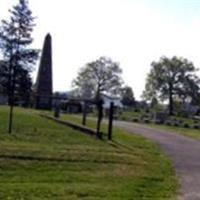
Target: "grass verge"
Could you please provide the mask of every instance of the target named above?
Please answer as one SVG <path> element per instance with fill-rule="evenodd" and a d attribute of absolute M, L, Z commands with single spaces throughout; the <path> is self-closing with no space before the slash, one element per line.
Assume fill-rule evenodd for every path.
<path fill-rule="evenodd" d="M 191 127 L 190 128 L 186 128 L 178 126 L 172 126 L 161 124 L 157 124 L 149 123 L 147 126 L 158 129 L 163 130 L 169 131 L 174 133 L 177 134 L 185 136 L 196 140 L 200 140 L 200 129 L 192 128 L 194 125 L 199 123 L 198 120 L 194 120 L 186 118 L 180 117 L 171 117 L 171 121 L 178 120 L 179 120 L 183 121 L 183 125 L 184 123 L 189 124 L 187 125 Z M 133 117 L 134 115 L 134 117 L 139 119 L 140 118 L 139 113 L 131 111 L 130 112 L 126 111 L 120 117 L 119 119 L 122 120 L 128 121 L 130 122 Z M 194 122 L 197 121 L 196 123 Z"/>
<path fill-rule="evenodd" d="M 150 124 L 147 126 L 151 126 L 150 127 L 162 130 L 164 130 L 172 132 L 176 134 L 182 135 L 196 140 L 200 140 L 200 130 L 192 128 L 174 127 L 176 126 L 159 125 L 154 124 Z"/>

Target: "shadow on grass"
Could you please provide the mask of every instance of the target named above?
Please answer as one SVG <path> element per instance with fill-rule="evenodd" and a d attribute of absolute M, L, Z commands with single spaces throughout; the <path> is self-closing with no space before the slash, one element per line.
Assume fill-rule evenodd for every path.
<path fill-rule="evenodd" d="M 130 165 L 133 163 L 126 161 L 128 162 L 120 161 L 111 160 L 93 159 L 80 159 L 66 158 L 44 157 L 29 156 L 13 155 L 0 155 L 0 159 L 6 159 L 15 160 L 32 161 L 38 161 L 55 162 L 85 162 L 105 164 L 125 164 Z"/>
<path fill-rule="evenodd" d="M 130 147 L 116 141 L 113 140 L 109 142 L 110 145 L 115 148 L 121 149 L 125 149 L 132 152 L 133 150 L 134 152 L 134 149 Z"/>

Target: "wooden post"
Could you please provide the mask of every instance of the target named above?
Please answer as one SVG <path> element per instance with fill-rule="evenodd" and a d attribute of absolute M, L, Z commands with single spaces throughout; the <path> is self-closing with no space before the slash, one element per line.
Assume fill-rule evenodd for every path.
<path fill-rule="evenodd" d="M 59 118 L 60 116 L 60 107 L 58 103 L 56 106 L 55 104 L 54 116 L 55 118 Z"/>
<path fill-rule="evenodd" d="M 112 133 L 113 119 L 114 105 L 114 104 L 112 101 L 110 104 L 109 119 L 108 134 L 108 140 L 112 140 Z"/>
<path fill-rule="evenodd" d="M 101 126 L 101 122 L 103 117 L 103 100 L 99 100 L 99 102 L 97 102 L 98 115 L 97 126 L 97 137 L 101 139 L 102 137 L 100 130 Z"/>
<path fill-rule="evenodd" d="M 87 110 L 87 104 L 85 100 L 83 106 L 83 111 L 82 124 L 83 125 L 85 126 L 86 124 Z"/>

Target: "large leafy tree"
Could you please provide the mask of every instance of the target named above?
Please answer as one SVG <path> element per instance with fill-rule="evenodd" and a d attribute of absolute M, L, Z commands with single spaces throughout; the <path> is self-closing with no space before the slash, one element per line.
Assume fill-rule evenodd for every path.
<path fill-rule="evenodd" d="M 178 96 L 182 102 L 183 103 L 188 102 L 188 101 L 193 105 L 200 105 L 200 81 L 199 77 L 195 76 L 192 76 L 192 79 L 190 76 L 186 76 L 183 81 L 183 86 L 179 92 L 178 90 Z"/>
<path fill-rule="evenodd" d="M 172 115 L 174 110 L 174 97 L 182 97 L 186 98 L 190 96 L 191 98 L 198 94 L 198 77 L 194 73 L 198 70 L 194 67 L 193 63 L 184 58 L 173 56 L 175 57 L 169 58 L 165 57 L 161 57 L 158 62 L 152 62 L 150 72 L 147 76 L 146 84 L 145 89 L 143 95 L 147 100 L 151 100 L 153 98 L 158 97 L 162 100 L 168 100 L 169 104 L 169 114 Z"/>
<path fill-rule="evenodd" d="M 19 85 L 18 81 L 24 79 L 28 80 L 31 76 L 27 75 L 31 72 L 33 64 L 34 64 L 38 56 L 38 50 L 30 48 L 30 46 L 33 41 L 31 34 L 35 25 L 34 22 L 34 18 L 30 9 L 29 10 L 29 5 L 27 0 L 19 0 L 18 4 L 10 10 L 9 9 L 10 17 L 8 20 L 2 20 L 0 28 L 0 46 L 2 54 L 3 54 L 4 62 L 7 63 L 7 75 L 8 83 L 7 90 L 9 93 L 10 117 L 9 132 L 11 132 L 13 107 L 15 102 L 15 97 L 17 86 L 19 90 Z M 25 86 L 22 83 L 21 86 Z"/>
<path fill-rule="evenodd" d="M 73 82 L 73 86 L 78 90 L 81 97 L 86 98 L 94 98 L 97 100 L 99 100 L 102 93 L 113 94 L 117 94 L 120 90 L 121 86 L 123 82 L 121 76 L 122 71 L 118 63 L 114 62 L 109 58 L 104 57 L 100 57 L 98 60 L 88 63 L 82 68 L 80 70 L 77 77 L 76 78 Z"/>

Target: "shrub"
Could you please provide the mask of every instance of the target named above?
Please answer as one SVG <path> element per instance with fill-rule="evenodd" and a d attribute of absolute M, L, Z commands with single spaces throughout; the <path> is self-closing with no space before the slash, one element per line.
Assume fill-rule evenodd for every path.
<path fill-rule="evenodd" d="M 193 123 L 197 124 L 199 122 L 197 120 L 193 120 Z"/>
<path fill-rule="evenodd" d="M 154 123 L 157 124 L 163 124 L 164 122 L 160 120 L 155 120 Z"/>
<path fill-rule="evenodd" d="M 180 117 L 188 118 L 189 116 L 188 112 L 186 111 L 181 111 L 177 113 L 177 116 Z"/>
<path fill-rule="evenodd" d="M 122 116 L 121 119 L 122 120 L 124 121 L 128 119 L 124 116 Z"/>
<path fill-rule="evenodd" d="M 140 111 L 137 107 L 136 109 L 135 107 L 134 112 L 140 112 Z"/>
<path fill-rule="evenodd" d="M 133 117 L 132 122 L 139 122 L 139 119 L 138 118 L 134 118 Z"/>
<path fill-rule="evenodd" d="M 143 122 L 146 123 L 150 123 L 150 120 L 148 119 L 144 119 Z"/>
<path fill-rule="evenodd" d="M 148 109 L 149 108 L 145 109 L 145 113 L 149 113 L 151 111 Z"/>
<path fill-rule="evenodd" d="M 173 125 L 177 127 L 181 126 L 180 125 L 178 122 L 174 122 Z"/>
<path fill-rule="evenodd" d="M 200 127 L 200 125 L 198 124 L 194 124 L 193 127 L 195 129 L 199 129 Z"/>
<path fill-rule="evenodd" d="M 175 122 L 179 121 L 176 119 L 178 118 L 176 118 L 171 119 Z"/>
<path fill-rule="evenodd" d="M 183 126 L 185 128 L 190 128 L 190 125 L 188 123 L 184 123 Z"/>
<path fill-rule="evenodd" d="M 171 126 L 172 125 L 171 121 L 167 121 L 166 120 L 165 125 Z"/>
<path fill-rule="evenodd" d="M 118 120 L 119 118 L 119 116 L 117 115 L 115 115 L 113 116 L 114 120 Z"/>
<path fill-rule="evenodd" d="M 142 120 L 146 118 L 149 118 L 149 115 L 147 114 L 142 114 L 140 117 L 141 121 Z"/>
<path fill-rule="evenodd" d="M 181 125 L 184 121 L 182 119 L 179 119 L 178 121 Z"/>

